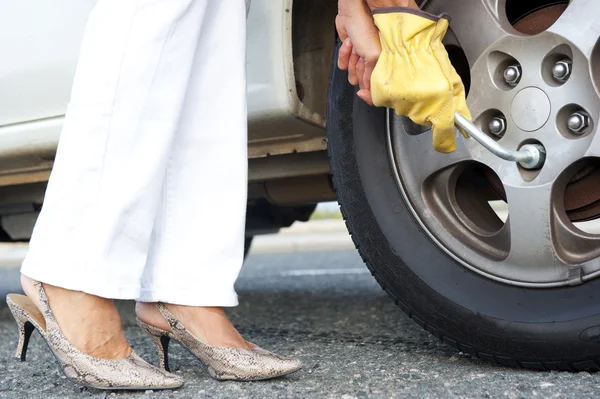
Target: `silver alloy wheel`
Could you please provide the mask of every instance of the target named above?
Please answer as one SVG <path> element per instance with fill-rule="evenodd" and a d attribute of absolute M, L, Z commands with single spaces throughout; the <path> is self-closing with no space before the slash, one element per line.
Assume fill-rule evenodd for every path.
<path fill-rule="evenodd" d="M 519 286 L 550 287 L 581 284 L 600 275 L 600 235 L 588 234 L 576 228 L 567 215 L 564 204 L 566 187 L 584 166 L 600 155 L 600 138 L 596 133 L 600 117 L 600 27 L 595 16 L 600 15 L 600 2 L 596 0 L 573 0 L 559 19 L 545 32 L 531 36 L 519 32 L 510 23 L 506 14 L 506 0 L 432 0 L 427 3 L 427 10 L 434 13 L 448 12 L 453 18 L 447 44 L 461 46 L 471 67 L 471 89 L 467 100 L 475 122 L 485 132 L 494 118 L 506 118 L 506 131 L 501 137 L 489 134 L 507 148 L 515 150 L 528 143 L 541 143 L 547 150 L 547 162 L 540 171 L 529 171 L 495 157 L 473 140 L 458 139 L 458 150 L 449 155 L 435 153 L 431 148 L 431 136 L 408 120 L 388 112 L 389 145 L 400 189 L 411 206 L 414 216 L 439 247 L 471 270 L 498 281 Z M 501 197 L 484 182 L 492 171 L 501 182 L 508 203 L 509 219 L 503 224 L 487 201 Z M 570 116 L 582 110 L 590 115 L 590 125 L 582 134 L 575 134 L 568 128 Z M 556 63 L 566 59 L 572 62 L 571 76 L 563 82 L 554 79 L 553 72 Z M 504 70 L 513 65 L 520 65 L 521 75 L 516 87 L 504 81 Z"/>

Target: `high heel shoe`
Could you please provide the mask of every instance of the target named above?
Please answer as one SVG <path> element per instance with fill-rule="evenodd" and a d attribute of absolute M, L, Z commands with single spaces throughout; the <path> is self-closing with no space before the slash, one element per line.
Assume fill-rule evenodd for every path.
<path fill-rule="evenodd" d="M 149 390 L 172 389 L 181 387 L 184 382 L 182 378 L 150 365 L 133 352 L 126 358 L 114 360 L 96 358 L 81 352 L 71 345 L 61 331 L 52 313 L 42 283 L 34 282 L 38 290 L 43 313 L 39 311 L 33 302 L 27 297 L 23 295 L 11 294 L 7 295 L 7 303 L 17 323 L 19 330 L 19 338 L 16 357 L 25 362 L 29 339 L 35 328 L 46 342 L 60 364 L 64 373 L 69 379 L 91 388 L 106 390 Z"/>
<path fill-rule="evenodd" d="M 169 371 L 168 350 L 170 340 L 176 341 L 202 362 L 211 377 L 217 380 L 252 381 L 263 380 L 283 376 L 297 371 L 302 368 L 301 362 L 295 359 L 278 355 L 255 346 L 251 348 L 238 348 L 218 347 L 205 344 L 188 331 L 182 323 L 160 302 L 155 305 L 168 323 L 172 331 L 167 331 L 157 328 L 137 319 L 138 325 L 149 333 L 158 349 L 160 367 Z"/>

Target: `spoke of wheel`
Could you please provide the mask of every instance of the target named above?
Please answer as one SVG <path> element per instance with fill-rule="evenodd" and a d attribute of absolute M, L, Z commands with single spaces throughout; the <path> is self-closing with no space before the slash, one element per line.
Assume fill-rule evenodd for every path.
<path fill-rule="evenodd" d="M 553 216 L 552 183 L 536 187 L 523 187 L 505 186 L 508 201 L 510 237 L 510 250 L 507 262 L 521 265 L 523 270 L 531 269 L 531 281 L 536 281 L 536 268 L 543 268 L 548 271 L 549 265 L 559 262 L 556 256 L 553 240 L 553 233 L 552 222 Z"/>
<path fill-rule="evenodd" d="M 600 20 L 598 17 L 600 14 L 600 1 L 596 0 L 571 0 L 570 5 L 558 20 L 547 31 L 560 35 L 575 44 L 583 53 L 586 57 L 590 57 L 595 46 L 600 36 Z"/>
<path fill-rule="evenodd" d="M 565 217 L 564 219 L 556 218 L 554 237 L 555 237 L 555 246 L 558 256 L 566 262 L 575 265 L 579 265 L 592 260 L 597 259 L 600 255 L 600 236 L 576 230 L 574 226 Z"/>
<path fill-rule="evenodd" d="M 432 147 L 432 140 L 431 131 L 427 131 L 417 135 L 411 135 L 406 131 L 417 128 L 409 120 L 395 116 L 392 111 L 388 111 L 388 117 L 392 119 L 387 122 L 392 130 L 391 138 L 392 142 L 391 144 L 395 151 L 394 157 L 400 171 L 402 171 L 399 164 L 411 164 L 411 171 L 403 179 L 408 186 L 407 188 L 415 194 L 420 193 L 422 186 L 426 179 L 438 172 L 471 159 L 469 152 L 466 147 L 462 136 L 457 135 L 457 150 L 449 154 L 444 154 L 436 152 Z"/>
<path fill-rule="evenodd" d="M 507 35 L 519 35 L 505 17 L 506 0 L 462 0 L 458 1 L 440 0 L 432 0 L 427 6 L 427 11 L 438 14 L 451 11 L 452 20 L 451 27 L 461 44 L 471 67 L 489 46 Z"/>

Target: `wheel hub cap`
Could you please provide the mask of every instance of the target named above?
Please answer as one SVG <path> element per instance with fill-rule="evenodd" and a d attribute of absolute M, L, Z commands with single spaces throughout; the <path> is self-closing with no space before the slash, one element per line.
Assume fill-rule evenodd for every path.
<path fill-rule="evenodd" d="M 544 126 L 550 117 L 551 109 L 551 104 L 550 100 L 544 91 L 538 88 L 530 87 L 522 90 L 516 95 L 512 103 L 511 110 L 511 116 L 516 125 L 523 131 L 532 132 L 537 130 Z"/>

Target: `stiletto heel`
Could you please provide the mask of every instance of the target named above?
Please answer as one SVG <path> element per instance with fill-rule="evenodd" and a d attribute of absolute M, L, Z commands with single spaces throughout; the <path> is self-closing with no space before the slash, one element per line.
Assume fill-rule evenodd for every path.
<path fill-rule="evenodd" d="M 13 314 L 17 323 L 19 331 L 19 335 L 17 348 L 15 357 L 23 362 L 26 360 L 26 355 L 30 338 L 32 334 L 35 329 L 34 325 L 27 320 L 21 320 L 17 315 Z"/>
<path fill-rule="evenodd" d="M 161 303 L 157 303 L 156 307 L 167 321 L 171 331 L 166 331 L 150 325 L 138 319 L 138 325 L 148 332 L 159 349 L 159 359 L 162 367 L 168 367 L 168 344 L 171 339 L 177 342 L 202 362 L 211 377 L 217 380 L 253 381 L 262 380 L 283 376 L 297 371 L 302 368 L 301 362 L 296 359 L 275 354 L 255 346 L 251 348 L 240 348 L 218 347 L 205 344 L 188 331 L 182 323 Z"/>
<path fill-rule="evenodd" d="M 128 357 L 121 359 L 103 359 L 90 356 L 80 351 L 70 344 L 60 329 L 51 310 L 41 282 L 34 282 L 38 292 L 43 314 L 27 296 L 13 294 L 7 295 L 7 303 L 17 323 L 19 330 L 19 340 L 16 357 L 24 361 L 30 337 L 33 329 L 37 330 L 48 345 L 60 364 L 63 371 L 67 377 L 74 381 L 91 388 L 107 390 L 151 390 L 180 388 L 183 384 L 183 379 L 153 366 L 146 362 L 133 351 Z"/>
<path fill-rule="evenodd" d="M 167 336 L 161 336 L 160 338 L 159 349 L 159 357 L 160 367 L 169 372 L 170 372 L 169 362 L 168 357 L 168 349 L 170 341 L 170 338 Z"/>
<path fill-rule="evenodd" d="M 17 349 L 16 356 L 18 358 L 23 362 L 26 361 L 26 357 L 29 341 L 32 334 L 35 328 L 31 323 L 27 322 L 20 326 L 19 327 L 19 341 Z"/>
<path fill-rule="evenodd" d="M 163 331 L 159 329 L 141 321 L 142 320 L 137 319 L 138 325 L 149 334 L 156 346 L 158 351 L 159 367 L 169 372 L 170 372 L 168 357 L 168 351 L 169 345 L 171 338 L 167 335 L 165 335 Z"/>

